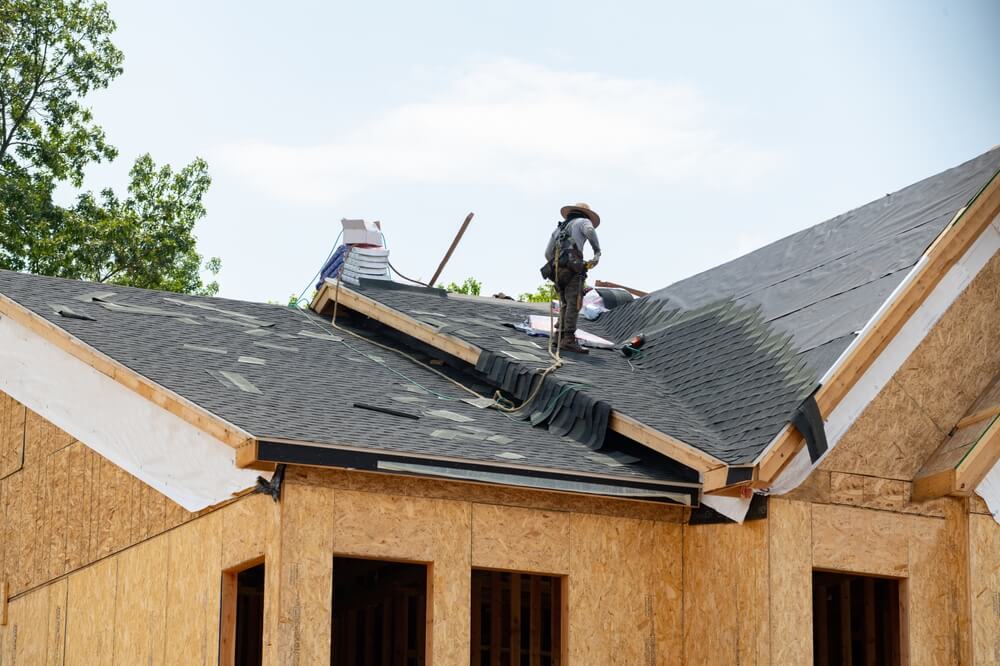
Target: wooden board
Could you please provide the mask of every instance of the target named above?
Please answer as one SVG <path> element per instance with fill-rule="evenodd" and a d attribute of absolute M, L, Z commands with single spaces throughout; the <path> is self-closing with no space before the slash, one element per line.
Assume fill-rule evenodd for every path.
<path fill-rule="evenodd" d="M 494 568 L 526 572 L 564 575 L 568 574 L 571 548 L 570 539 L 570 514 L 563 512 L 549 512 L 482 504 L 472 504 L 472 566 L 479 568 Z"/>
<path fill-rule="evenodd" d="M 971 613 L 973 664 L 995 663 L 1000 655 L 1000 527 L 991 516 L 975 514 L 969 516 L 969 541 L 971 600 Z"/>
<path fill-rule="evenodd" d="M 109 558 L 69 576 L 68 609 L 65 658 L 65 666 L 110 666 L 113 661 L 115 607 L 117 588 L 118 558 Z"/>
<path fill-rule="evenodd" d="M 281 506 L 280 605 L 279 615 L 281 624 L 278 637 L 278 662 L 289 666 L 327 663 L 330 658 L 333 540 L 332 526 L 333 492 L 326 489 L 287 483 L 283 487 Z"/>
<path fill-rule="evenodd" d="M 168 637 L 166 633 L 167 585 L 168 539 L 164 537 L 147 541 L 123 552 L 119 556 L 115 617 L 114 655 L 116 664 L 163 664 Z M 198 607 L 191 607 L 191 611 L 198 612 Z M 176 638 L 171 635 L 168 640 L 172 641 Z"/>
<path fill-rule="evenodd" d="M 894 514 L 838 505 L 812 505 L 812 518 L 813 567 L 817 568 L 871 575 L 905 577 L 908 572 L 909 521 L 914 517 L 904 517 Z"/>
<path fill-rule="evenodd" d="M 768 603 L 770 609 L 771 643 L 770 663 L 776 666 L 780 664 L 813 664 L 813 651 L 811 623 L 806 620 L 811 617 L 812 601 L 812 507 L 809 503 L 770 498 L 768 507 L 770 580 Z"/>
<path fill-rule="evenodd" d="M 221 525 L 219 512 L 214 512 L 189 522 L 167 534 L 169 553 L 167 581 L 166 635 L 170 637 L 166 644 L 165 664 L 174 664 L 181 666 L 198 664 L 204 666 L 217 663 L 221 576 Z"/>

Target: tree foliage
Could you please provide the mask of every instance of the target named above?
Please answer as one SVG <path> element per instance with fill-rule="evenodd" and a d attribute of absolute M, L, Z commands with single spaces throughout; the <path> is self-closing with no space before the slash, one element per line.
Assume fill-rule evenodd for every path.
<path fill-rule="evenodd" d="M 467 277 L 461 285 L 451 281 L 447 286 L 438 283 L 437 288 L 446 290 L 450 292 L 470 295 L 479 296 L 481 292 L 482 283 L 478 280 L 472 277 Z"/>
<path fill-rule="evenodd" d="M 203 284 L 200 275 L 202 268 L 216 275 L 221 265 L 217 257 L 204 264 L 195 247 L 194 224 L 206 214 L 202 201 L 210 183 L 206 163 L 199 158 L 175 173 L 169 166 L 157 166 L 148 154 L 137 159 L 131 171 L 127 195 L 121 198 L 112 189 L 81 193 L 70 208 L 53 203 L 53 192 L 60 181 L 80 188 L 87 164 L 114 159 L 117 153 L 82 101 L 90 91 L 107 87 L 122 71 L 123 56 L 109 38 L 116 28 L 105 4 L 82 0 L 0 0 L 0 268 L 57 276 L 192 293 L 215 294 L 218 283 Z"/>
<path fill-rule="evenodd" d="M 539 286 L 534 293 L 527 292 L 519 295 L 517 300 L 524 302 L 540 302 L 547 303 L 557 298 L 557 296 L 554 285 L 549 282 Z"/>

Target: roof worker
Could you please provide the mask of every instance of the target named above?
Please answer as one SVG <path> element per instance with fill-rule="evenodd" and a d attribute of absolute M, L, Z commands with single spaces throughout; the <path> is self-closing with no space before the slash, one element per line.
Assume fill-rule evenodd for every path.
<path fill-rule="evenodd" d="M 600 245 L 595 229 L 600 223 L 600 216 L 585 203 L 563 206 L 560 211 L 563 218 L 551 236 L 545 251 L 546 264 L 542 269 L 542 277 L 553 281 L 559 294 L 560 310 L 557 335 L 560 350 L 584 354 L 590 353 L 576 341 L 577 323 L 581 306 L 587 270 L 597 266 L 601 255 Z M 594 256 L 585 262 L 583 251 L 586 241 L 592 246 Z"/>

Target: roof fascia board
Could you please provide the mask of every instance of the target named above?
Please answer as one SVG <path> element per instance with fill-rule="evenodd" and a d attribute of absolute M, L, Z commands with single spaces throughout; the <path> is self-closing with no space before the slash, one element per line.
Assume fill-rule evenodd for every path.
<path fill-rule="evenodd" d="M 236 448 L 253 439 L 252 435 L 183 397 L 143 376 L 101 352 L 3 294 L 0 294 L 0 315 L 6 316 L 50 343 L 132 391 L 216 439 Z"/>
<path fill-rule="evenodd" d="M 331 316 L 336 308 L 343 308 L 366 316 L 474 366 L 482 352 L 480 348 L 453 336 L 437 332 L 432 326 L 384 305 L 328 278 L 314 299 L 312 305 L 314 312 Z M 650 427 L 613 409 L 608 420 L 609 428 L 701 473 L 726 467 L 725 463 L 678 439 Z"/>
<path fill-rule="evenodd" d="M 979 248 L 983 265 L 992 256 L 1000 231 L 997 227 L 1000 214 L 1000 173 L 993 176 L 971 203 L 960 211 L 924 254 L 907 277 L 873 317 L 823 380 L 815 398 L 821 412 L 829 422 L 833 414 L 876 363 L 904 327 L 938 289 L 939 285 L 982 238 L 987 237 L 989 248 Z M 787 465 L 802 449 L 804 441 L 798 430 L 789 424 L 758 458 L 759 473 L 755 486 L 766 487 L 773 485 Z M 949 295 L 929 325 L 924 325 L 917 340 L 907 340 L 915 347 L 933 324 L 961 292 L 982 266 L 966 276 L 959 289 L 948 289 Z M 881 385 L 859 404 L 852 406 L 853 420 L 879 391 Z M 907 352 L 891 370 L 890 377 L 910 353 Z M 829 451 L 835 442 L 833 438 Z"/>
<path fill-rule="evenodd" d="M 10 317 L 0 317 L 0 389 L 114 464 L 192 512 L 222 503 L 255 484 L 257 473 L 238 469 L 234 466 L 235 451 L 230 446 L 136 392 Z"/>

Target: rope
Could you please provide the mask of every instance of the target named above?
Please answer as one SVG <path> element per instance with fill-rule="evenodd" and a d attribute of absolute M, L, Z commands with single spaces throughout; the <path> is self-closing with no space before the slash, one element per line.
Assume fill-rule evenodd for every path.
<path fill-rule="evenodd" d="M 400 277 L 410 282 L 426 287 L 431 287 L 427 284 L 418 280 L 415 280 L 404 275 L 395 268 L 391 262 L 388 262 L 390 269 Z"/>

